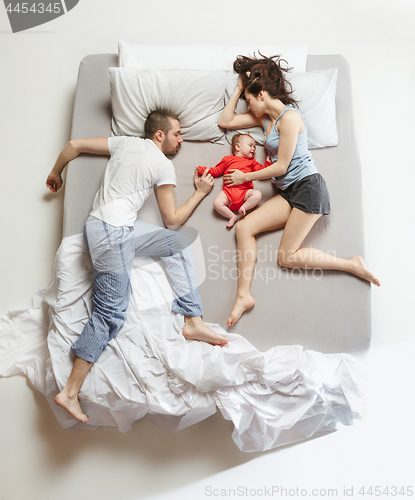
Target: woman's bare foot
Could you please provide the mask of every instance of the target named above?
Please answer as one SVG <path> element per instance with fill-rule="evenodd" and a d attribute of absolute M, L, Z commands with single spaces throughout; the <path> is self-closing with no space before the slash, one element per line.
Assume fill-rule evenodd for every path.
<path fill-rule="evenodd" d="M 357 276 L 362 278 L 379 287 L 381 286 L 379 280 L 367 269 L 363 260 L 360 256 L 356 256 L 350 260 L 352 267 L 351 272 Z"/>
<path fill-rule="evenodd" d="M 239 216 L 235 215 L 234 216 L 230 218 L 228 224 L 227 223 L 226 228 L 232 228 L 237 221 Z"/>
<path fill-rule="evenodd" d="M 65 393 L 65 389 L 54 398 L 55 403 L 66 410 L 67 412 L 77 420 L 81 422 L 89 422 L 89 417 L 83 413 L 77 395 L 75 397 L 71 397 Z"/>
<path fill-rule="evenodd" d="M 230 315 L 226 323 L 228 327 L 229 326 L 233 326 L 239 319 L 244 312 L 249 309 L 253 307 L 255 303 L 254 299 L 249 295 L 245 296 L 237 296 L 235 301 Z"/>
<path fill-rule="evenodd" d="M 201 317 L 185 317 L 185 325 L 182 332 L 183 336 L 188 340 L 193 340 L 202 341 L 213 345 L 224 346 L 228 344 L 228 339 L 218 334 L 212 330 L 202 321 Z"/>

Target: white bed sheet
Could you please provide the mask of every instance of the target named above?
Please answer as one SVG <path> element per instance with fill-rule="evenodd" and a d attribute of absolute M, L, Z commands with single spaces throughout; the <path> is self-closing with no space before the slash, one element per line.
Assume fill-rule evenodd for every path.
<path fill-rule="evenodd" d="M 80 394 L 81 405 L 91 420 L 86 424 L 78 423 L 52 401 L 65 384 L 74 362 L 70 347 L 91 313 L 92 294 L 91 263 L 81 235 L 64 238 L 56 256 L 51 284 L 37 292 L 27 310 L 12 312 L 0 319 L 0 376 L 6 377 L 21 373 L 26 374 L 34 386 L 46 396 L 58 420 L 63 427 L 94 429 L 100 426 L 113 426 L 126 433 L 143 415 L 170 415 L 178 417 L 177 431 L 203 420 L 219 409 L 224 417 L 234 423 L 233 440 L 242 451 L 259 451 L 309 438 L 315 434 L 336 429 L 338 424 L 351 425 L 361 418 L 364 412 L 364 399 L 360 386 L 362 375 L 360 363 L 348 354 L 323 354 L 313 351 L 305 351 L 298 345 L 272 348 L 262 354 L 242 336 L 228 333 L 217 324 L 210 327 L 229 338 L 229 345 L 223 348 L 196 341 L 186 341 L 182 335 L 183 317 L 171 312 L 172 291 L 162 268 L 150 258 L 137 261 L 132 273 L 132 294 L 125 325 L 104 351 L 86 378 Z"/>

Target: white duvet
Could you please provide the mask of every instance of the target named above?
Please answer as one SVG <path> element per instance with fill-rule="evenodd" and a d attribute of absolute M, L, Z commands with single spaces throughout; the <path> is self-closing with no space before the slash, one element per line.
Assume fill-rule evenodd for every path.
<path fill-rule="evenodd" d="M 145 416 L 173 416 L 179 430 L 203 420 L 219 409 L 224 417 L 234 423 L 233 440 L 242 451 L 264 450 L 305 439 L 317 433 L 334 430 L 339 424 L 350 425 L 363 416 L 363 398 L 358 382 L 361 376 L 359 363 L 352 356 L 345 354 L 324 355 L 313 351 L 304 351 L 301 346 L 275 347 L 262 354 L 242 336 L 227 333 L 218 325 L 208 325 L 229 339 L 228 347 L 223 348 L 196 341 L 186 341 L 182 335 L 183 317 L 171 312 L 172 291 L 161 267 L 151 259 L 142 260 L 132 273 L 132 294 L 125 325 L 115 338 L 111 341 L 89 373 L 82 387 L 80 398 L 83 409 L 91 418 L 88 424 L 80 424 L 54 403 L 53 398 L 66 383 L 73 363 L 70 347 L 91 313 L 92 296 L 91 263 L 81 235 L 64 238 L 56 257 L 51 284 L 37 292 L 27 310 L 10 313 L 0 319 L 0 376 L 9 376 L 22 372 L 26 374 L 34 386 L 46 396 L 61 426 L 94 429 L 100 426 L 116 426 L 122 432 L 128 431 L 136 420 Z"/>

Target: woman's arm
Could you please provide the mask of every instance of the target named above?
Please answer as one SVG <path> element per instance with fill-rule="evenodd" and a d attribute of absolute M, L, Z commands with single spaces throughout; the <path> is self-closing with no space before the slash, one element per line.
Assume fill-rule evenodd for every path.
<path fill-rule="evenodd" d="M 269 179 L 273 177 L 284 175 L 287 171 L 293 156 L 297 142 L 299 132 L 303 125 L 303 122 L 299 114 L 296 112 L 287 111 L 280 120 L 280 128 L 279 130 L 280 138 L 278 150 L 278 161 L 261 170 L 248 173 L 243 173 L 239 171 L 229 171 L 224 177 L 225 184 L 229 186 L 238 185 L 249 181 Z"/>
<path fill-rule="evenodd" d="M 85 139 L 80 139 L 70 140 L 65 146 L 59 155 L 55 164 L 46 181 L 46 185 L 52 192 L 56 192 L 62 187 L 62 181 L 61 174 L 68 162 L 69 162 L 75 158 L 81 153 L 87 153 L 101 155 L 109 155 L 108 142 L 108 138 L 89 138 Z"/>
<path fill-rule="evenodd" d="M 239 99 L 244 89 L 244 87 L 241 76 L 239 76 L 238 85 L 230 99 L 222 112 L 218 122 L 218 125 L 223 128 L 233 129 L 246 128 L 261 125 L 261 121 L 251 113 L 248 113 L 239 115 L 235 115 L 235 110 Z"/>

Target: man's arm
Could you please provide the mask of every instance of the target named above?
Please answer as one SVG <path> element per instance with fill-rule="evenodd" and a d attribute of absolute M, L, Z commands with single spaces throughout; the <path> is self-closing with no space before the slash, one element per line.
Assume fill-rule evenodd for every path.
<path fill-rule="evenodd" d="M 170 184 L 162 185 L 157 188 L 157 201 L 162 219 L 166 228 L 174 230 L 185 222 L 205 196 L 210 192 L 214 185 L 214 181 L 212 177 L 206 170 L 200 178 L 195 170 L 194 177 L 194 183 L 196 187 L 195 193 L 182 205 L 176 208 L 174 194 L 174 185 Z"/>
<path fill-rule="evenodd" d="M 75 158 L 81 153 L 87 153 L 99 155 L 109 155 L 108 142 L 108 138 L 89 138 L 85 139 L 80 139 L 70 140 L 65 146 L 59 155 L 55 164 L 46 181 L 46 185 L 52 192 L 56 192 L 62 187 L 62 179 L 61 174 L 68 162 L 69 162 Z"/>

